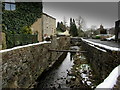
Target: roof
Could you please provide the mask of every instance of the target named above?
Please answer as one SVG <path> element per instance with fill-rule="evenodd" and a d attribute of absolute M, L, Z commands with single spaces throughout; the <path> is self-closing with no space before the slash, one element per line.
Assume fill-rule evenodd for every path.
<path fill-rule="evenodd" d="M 16 3 L 14 2 L 1 2 L 3 3 L 14 4 Z"/>
<path fill-rule="evenodd" d="M 42 14 L 45 15 L 51 18 L 56 20 L 57 19 L 45 13 Z"/>

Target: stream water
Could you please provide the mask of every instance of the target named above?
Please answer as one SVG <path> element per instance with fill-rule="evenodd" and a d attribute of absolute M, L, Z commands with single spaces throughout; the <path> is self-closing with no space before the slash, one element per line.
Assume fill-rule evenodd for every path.
<path fill-rule="evenodd" d="M 65 59 L 64 58 L 63 62 L 56 66 L 49 72 L 47 72 L 45 76 L 44 76 L 40 79 L 38 84 L 37 87 L 40 88 L 80 88 L 87 87 L 87 88 L 89 87 L 90 89 L 95 87 L 94 83 L 93 85 L 91 80 L 92 79 L 88 78 L 92 76 L 91 69 L 87 62 L 86 63 L 86 59 L 83 54 L 78 53 L 70 54 L 72 53 L 67 53 L 67 55 Z M 78 46 L 74 46 L 70 48 L 73 49 L 78 49 L 76 50 L 81 49 Z"/>

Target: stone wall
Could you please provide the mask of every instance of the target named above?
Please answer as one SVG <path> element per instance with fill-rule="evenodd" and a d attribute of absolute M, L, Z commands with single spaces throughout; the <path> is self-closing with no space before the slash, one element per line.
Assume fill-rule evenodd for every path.
<path fill-rule="evenodd" d="M 94 73 L 96 76 L 96 80 L 99 82 L 95 82 L 98 84 L 102 82 L 110 73 L 113 69 L 119 65 L 120 65 L 120 53 L 119 51 L 115 51 L 100 49 L 100 48 L 96 46 L 96 48 L 91 45 L 90 45 L 87 43 L 83 41 L 82 42 L 82 49 L 88 52 L 83 54 L 87 57 L 87 59 L 95 73 Z"/>
<path fill-rule="evenodd" d="M 36 22 L 35 22 L 31 25 L 32 33 L 33 34 L 38 34 L 38 40 L 39 42 L 42 41 L 42 18 L 38 18 Z"/>
<path fill-rule="evenodd" d="M 20 48 L 16 48 L 12 50 L 5 50 L 0 52 L 1 54 L 2 52 L 2 87 L 5 88 L 28 88 L 33 84 L 34 84 L 36 79 L 40 76 L 43 71 L 53 65 L 58 58 L 64 53 L 60 52 L 50 52 L 49 49 L 60 49 L 58 50 L 64 49 L 68 49 L 70 44 L 69 43 L 69 37 L 62 37 L 58 39 L 57 40 L 54 36 L 51 42 L 52 43 L 47 43 L 32 45 L 24 46 Z"/>

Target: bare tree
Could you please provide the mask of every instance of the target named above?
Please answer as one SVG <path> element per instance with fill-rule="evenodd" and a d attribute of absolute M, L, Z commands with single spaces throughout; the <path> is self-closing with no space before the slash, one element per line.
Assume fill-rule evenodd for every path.
<path fill-rule="evenodd" d="M 76 22 L 78 26 L 78 30 L 80 30 L 86 27 L 85 22 L 85 21 L 80 15 L 76 20 Z"/>
<path fill-rule="evenodd" d="M 84 32 L 86 25 L 85 26 L 85 21 L 80 15 L 76 20 L 76 21 L 78 28 L 78 35 L 80 36 L 84 36 Z"/>
<path fill-rule="evenodd" d="M 65 26 L 66 28 L 66 22 L 67 24 L 66 17 L 64 15 L 63 19 L 63 23 Z"/>
<path fill-rule="evenodd" d="M 91 28 L 92 30 L 96 30 L 97 28 L 97 26 L 96 25 L 92 25 Z"/>

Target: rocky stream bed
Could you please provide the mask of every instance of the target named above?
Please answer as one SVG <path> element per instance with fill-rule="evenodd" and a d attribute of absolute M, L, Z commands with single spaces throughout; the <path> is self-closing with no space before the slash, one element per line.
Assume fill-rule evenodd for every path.
<path fill-rule="evenodd" d="M 38 88 L 54 88 L 52 89 L 61 88 L 74 88 L 78 89 L 82 88 L 80 89 L 86 88 L 90 90 L 94 89 L 96 87 L 94 77 L 95 79 L 95 75 L 94 75 L 92 70 L 85 57 L 82 53 L 67 53 L 67 54 L 66 58 L 62 62 L 58 64 L 51 70 L 46 72 L 39 81 L 37 87 Z M 74 46 L 70 48 L 73 49 L 78 49 L 76 50 L 81 49 L 77 46 Z"/>

